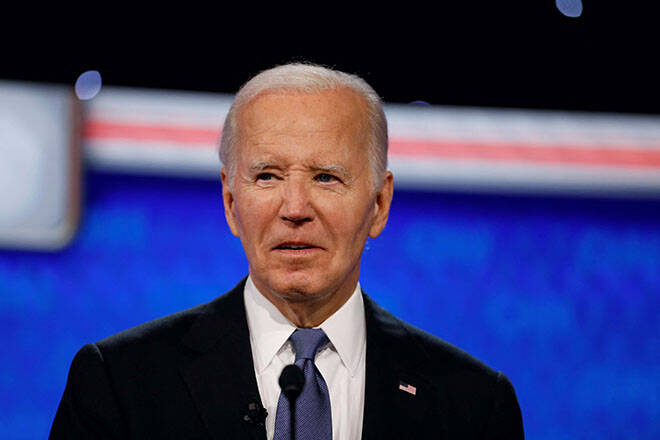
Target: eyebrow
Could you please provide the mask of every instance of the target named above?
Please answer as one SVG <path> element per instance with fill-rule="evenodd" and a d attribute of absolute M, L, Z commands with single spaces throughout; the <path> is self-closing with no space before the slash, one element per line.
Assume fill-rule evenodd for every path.
<path fill-rule="evenodd" d="M 282 168 L 270 162 L 262 161 L 252 163 L 249 167 L 250 172 L 256 172 L 265 170 L 266 169 L 278 169 Z"/>

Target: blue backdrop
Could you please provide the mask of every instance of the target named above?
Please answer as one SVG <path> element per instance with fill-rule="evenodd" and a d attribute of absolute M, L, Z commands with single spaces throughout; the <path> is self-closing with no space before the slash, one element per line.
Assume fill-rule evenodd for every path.
<path fill-rule="evenodd" d="M 361 284 L 373 298 L 402 318 L 469 351 L 510 377 L 519 396 L 528 439 L 659 439 L 660 433 L 660 201 L 458 194 L 396 190 L 390 220 L 382 236 L 369 242 L 363 260 Z M 70 361 L 80 346 L 142 322 L 210 300 L 234 285 L 248 271 L 239 240 L 230 235 L 222 214 L 219 182 L 89 173 L 86 177 L 86 204 L 80 232 L 69 249 L 53 254 L 1 251 L 0 255 L 0 431 L 5 439 L 45 439 L 63 390 Z"/>

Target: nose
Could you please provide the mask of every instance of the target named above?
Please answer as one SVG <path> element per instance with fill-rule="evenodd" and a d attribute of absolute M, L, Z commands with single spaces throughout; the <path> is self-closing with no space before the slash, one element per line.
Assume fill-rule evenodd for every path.
<path fill-rule="evenodd" d="M 300 225 L 312 221 L 314 217 L 314 211 L 311 204 L 310 195 L 310 190 L 309 185 L 305 183 L 302 179 L 296 178 L 289 178 L 283 185 L 282 203 L 280 209 L 280 215 L 281 219 L 288 223 L 295 225 Z"/>

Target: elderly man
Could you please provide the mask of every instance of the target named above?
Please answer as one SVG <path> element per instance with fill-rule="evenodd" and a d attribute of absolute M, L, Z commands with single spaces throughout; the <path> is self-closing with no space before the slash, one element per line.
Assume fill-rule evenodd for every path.
<path fill-rule="evenodd" d="M 224 295 L 211 302 L 131 329 L 80 349 L 73 362 L 64 394 L 51 431 L 51 438 L 245 438 L 290 439 L 289 401 L 280 393 L 278 379 L 284 367 L 293 362 L 301 368 L 306 382 L 295 404 L 295 434 L 297 439 L 383 439 L 388 438 L 523 439 L 521 415 L 514 391 L 508 379 L 461 350 L 394 317 L 365 295 L 359 284 L 360 260 L 367 237 L 376 238 L 385 228 L 393 192 L 393 176 L 387 169 L 387 126 L 380 99 L 367 83 L 355 76 L 317 66 L 294 64 L 268 69 L 245 84 L 235 98 L 224 125 L 220 149 L 225 216 L 233 234 L 240 238 L 249 263 L 249 276 Z"/>

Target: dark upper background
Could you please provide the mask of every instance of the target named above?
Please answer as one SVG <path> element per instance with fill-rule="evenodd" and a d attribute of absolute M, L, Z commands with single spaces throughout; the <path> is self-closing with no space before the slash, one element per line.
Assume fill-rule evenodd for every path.
<path fill-rule="evenodd" d="M 5 10 L 0 22 L 1 51 L 0 78 L 32 80 L 73 84 L 80 73 L 90 69 L 101 71 L 105 85 L 116 85 L 233 93 L 249 76 L 276 64 L 297 60 L 315 61 L 364 76 L 387 102 L 427 101 L 432 104 L 631 112 L 660 114 L 658 47 L 660 43 L 657 6 L 620 2 L 585 1 L 582 17 L 569 19 L 559 12 L 553 0 L 530 0 L 518 2 L 433 2 L 423 6 L 400 1 L 390 7 L 384 2 L 370 10 L 352 5 L 316 3 L 265 9 L 255 3 L 203 7 L 184 2 L 168 6 L 164 3 L 149 7 L 106 2 L 45 9 L 31 4 L 20 11 Z"/>

